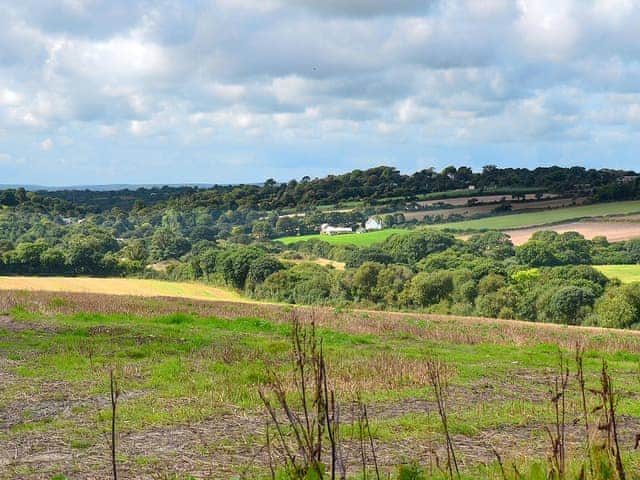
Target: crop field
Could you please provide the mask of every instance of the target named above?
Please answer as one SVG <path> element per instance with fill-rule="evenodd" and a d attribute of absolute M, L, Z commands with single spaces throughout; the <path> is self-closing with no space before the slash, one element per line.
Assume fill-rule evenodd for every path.
<path fill-rule="evenodd" d="M 58 277 L 10 276 L 0 277 L 0 290 L 18 290 L 85 293 L 97 293 L 117 295 L 136 295 L 148 297 L 162 296 L 186 298 L 205 300 L 232 301 L 249 301 L 244 297 L 231 291 L 219 288 L 211 287 L 201 283 L 173 282 L 157 280 L 124 278 Z"/>
<path fill-rule="evenodd" d="M 117 414 L 117 460 L 122 478 L 151 479 L 222 478 L 271 478 L 265 430 L 267 415 L 258 390 L 269 396 L 270 372 L 282 378 L 293 406 L 297 405 L 291 382 L 291 317 L 316 324 L 326 358 L 329 381 L 342 411 L 340 431 L 346 467 L 354 479 L 362 462 L 374 469 L 373 450 L 382 476 L 395 472 L 399 463 L 417 461 L 432 473 L 445 454 L 444 439 L 434 391 L 429 387 L 430 362 L 440 361 L 444 367 L 449 431 L 464 478 L 501 478 L 494 448 L 509 469 L 513 463 L 522 472 L 534 471 L 547 458 L 550 448 L 546 427 L 553 428 L 554 404 L 551 392 L 558 376 L 559 351 L 563 352 L 571 373 L 563 402 L 567 407 L 566 443 L 570 458 L 582 451 L 583 426 L 572 351 L 577 342 L 585 348 L 584 364 L 587 388 L 596 388 L 603 359 L 607 361 L 618 397 L 616 418 L 623 458 L 629 472 L 637 472 L 640 458 L 633 448 L 636 434 L 640 432 L 640 333 L 485 319 L 428 315 L 283 307 L 273 305 L 72 293 L 0 291 L 0 479 L 110 478 L 110 411 L 109 375 L 113 369 L 120 393 Z M 364 456 L 354 401 L 358 399 L 367 404 L 371 447 Z M 587 401 L 590 410 L 598 404 L 590 392 Z"/>
<path fill-rule="evenodd" d="M 617 278 L 623 283 L 640 282 L 640 265 L 601 265 L 594 267 L 610 278 Z"/>

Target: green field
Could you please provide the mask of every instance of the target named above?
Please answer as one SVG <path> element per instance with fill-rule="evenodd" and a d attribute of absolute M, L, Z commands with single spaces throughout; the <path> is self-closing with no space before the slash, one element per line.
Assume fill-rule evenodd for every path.
<path fill-rule="evenodd" d="M 115 368 L 121 394 L 118 411 L 118 462 L 126 478 L 186 479 L 191 478 L 270 478 L 265 443 L 266 413 L 257 389 L 268 389 L 268 369 L 291 380 L 290 307 L 60 293 L 32 293 L 0 291 L 0 378 L 3 382 L 0 397 L 0 478 L 110 478 L 107 434 L 110 426 L 109 371 Z M 587 386 L 596 388 L 601 359 L 608 360 L 617 391 L 624 392 L 618 402 L 618 426 L 629 471 L 637 471 L 638 453 L 634 452 L 632 439 L 640 419 L 638 367 L 640 360 L 640 335 L 632 331 L 608 331 L 543 324 L 407 314 L 318 310 L 297 309 L 299 317 L 318 326 L 327 360 L 330 384 L 344 408 L 341 435 L 348 450 L 357 446 L 357 429 L 349 419 L 353 401 L 359 396 L 368 404 L 371 432 L 383 478 L 396 478 L 397 464 L 415 459 L 428 466 L 430 450 L 443 448 L 442 429 L 428 377 L 428 360 L 443 360 L 449 387 L 447 404 L 449 423 L 465 478 L 500 479 L 499 471 L 487 442 L 500 453 L 505 462 L 514 462 L 526 473 L 532 462 L 546 462 L 549 444 L 545 430 L 554 415 L 549 393 L 557 367 L 559 348 L 563 348 L 573 375 L 572 347 L 578 341 L 586 347 Z M 566 398 L 570 452 L 583 452 L 578 442 L 582 425 L 569 423 L 579 417 L 579 395 L 572 375 Z M 352 456 L 349 478 L 359 478 L 357 457 Z"/>
<path fill-rule="evenodd" d="M 533 212 L 496 216 L 473 220 L 463 221 L 437 225 L 431 228 L 450 229 L 463 231 L 476 230 L 501 230 L 545 225 L 587 218 L 640 213 L 640 201 L 625 201 L 563 208 Z"/>
<path fill-rule="evenodd" d="M 602 217 L 618 215 L 625 215 L 640 213 L 640 201 L 626 201 L 562 208 L 533 212 L 500 215 L 479 219 L 439 224 L 425 227 L 442 230 L 449 230 L 463 232 L 489 230 L 504 230 L 546 225 L 578 220 L 583 218 Z M 287 244 L 316 238 L 320 238 L 330 243 L 336 245 L 352 244 L 362 246 L 368 246 L 382 241 L 394 233 L 405 233 L 409 231 L 404 229 L 390 229 L 360 234 L 337 235 L 332 237 L 316 235 L 310 235 L 294 237 L 284 237 L 277 240 Z"/>
<path fill-rule="evenodd" d="M 361 246 L 366 246 L 383 241 L 390 236 L 397 233 L 405 233 L 409 231 L 405 229 L 397 229 L 391 228 L 388 229 L 363 233 L 359 233 L 336 235 L 331 236 L 315 234 L 310 235 L 298 236 L 284 237 L 276 240 L 286 244 L 291 244 L 297 242 L 313 239 L 320 239 L 334 245 L 342 245 L 349 244 Z"/>
<path fill-rule="evenodd" d="M 610 278 L 618 278 L 622 283 L 640 282 L 640 265 L 600 265 L 594 267 Z"/>

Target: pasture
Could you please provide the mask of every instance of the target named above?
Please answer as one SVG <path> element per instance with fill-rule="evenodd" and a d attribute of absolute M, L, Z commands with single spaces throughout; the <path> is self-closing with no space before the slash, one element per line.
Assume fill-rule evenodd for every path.
<path fill-rule="evenodd" d="M 567 394 L 567 449 L 573 456 L 582 453 L 580 407 L 571 351 L 576 343 L 584 344 L 587 387 L 596 387 L 602 358 L 607 360 L 619 396 L 617 426 L 628 471 L 637 471 L 639 456 L 633 449 L 634 436 L 640 429 L 638 366 L 640 359 L 640 335 L 633 331 L 615 331 L 520 322 L 431 315 L 297 308 L 269 305 L 71 293 L 1 291 L 0 296 L 0 377 L 3 387 L 0 397 L 0 478 L 108 478 L 110 469 L 108 434 L 110 426 L 109 371 L 115 369 L 119 390 L 117 458 L 122 478 L 147 479 L 228 478 L 270 478 L 265 435 L 266 413 L 257 389 L 269 387 L 269 369 L 285 379 L 291 379 L 290 318 L 295 313 L 302 322 L 314 321 L 322 338 L 331 385 L 342 408 L 341 434 L 348 471 L 356 472 L 362 462 L 353 403 L 358 397 L 368 405 L 371 440 L 382 475 L 395 472 L 399 463 L 417 461 L 427 468 L 444 455 L 444 439 L 434 395 L 429 386 L 428 360 L 439 359 L 446 366 L 449 428 L 464 478 L 501 478 L 492 448 L 524 473 L 545 462 L 550 447 L 545 428 L 553 424 L 554 408 L 550 393 L 557 375 L 559 348 L 563 351 L 571 372 Z M 370 452 L 363 460 L 373 470 Z"/>
<path fill-rule="evenodd" d="M 594 267 L 610 278 L 617 278 L 623 283 L 640 282 L 640 265 L 600 265 Z"/>
<path fill-rule="evenodd" d="M 337 235 L 321 235 L 317 234 L 298 236 L 285 237 L 276 239 L 286 245 L 302 241 L 313 239 L 319 239 L 327 242 L 333 245 L 343 245 L 350 244 L 360 246 L 368 246 L 375 243 L 380 243 L 390 236 L 397 233 L 405 233 L 410 230 L 402 229 L 391 228 L 387 229 L 362 233 L 357 233 Z"/>
<path fill-rule="evenodd" d="M 503 230 L 537 226 L 548 225 L 580 219 L 634 214 L 640 212 L 640 201 L 617 202 L 594 204 L 524 213 L 494 216 L 480 219 L 441 224 L 429 228 L 449 229 L 459 231 Z"/>

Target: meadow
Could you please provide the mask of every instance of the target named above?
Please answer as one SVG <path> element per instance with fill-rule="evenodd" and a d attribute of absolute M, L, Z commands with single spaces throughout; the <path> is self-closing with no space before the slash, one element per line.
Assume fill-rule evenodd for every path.
<path fill-rule="evenodd" d="M 271 371 L 291 385 L 291 317 L 315 324 L 323 344 L 331 386 L 342 408 L 341 434 L 348 469 L 354 473 L 363 462 L 373 471 L 372 451 L 361 457 L 358 421 L 353 409 L 356 401 L 367 403 L 371 442 L 381 475 L 395 474 L 399 464 L 417 462 L 439 479 L 436 456 L 442 462 L 444 439 L 436 398 L 429 384 L 429 362 L 436 358 L 446 366 L 449 430 L 459 459 L 463 478 L 502 478 L 494 449 L 510 469 L 511 461 L 522 472 L 533 471 L 545 462 L 550 448 L 545 428 L 553 424 L 556 404 L 551 400 L 554 382 L 558 380 L 559 351 L 563 352 L 572 373 L 566 395 L 566 445 L 572 455 L 581 452 L 580 400 L 574 375 L 573 352 L 576 343 L 583 345 L 587 386 L 595 389 L 604 358 L 616 383 L 618 431 L 627 471 L 636 472 L 640 459 L 632 444 L 640 428 L 638 365 L 640 361 L 640 333 L 463 317 L 300 308 L 273 305 L 50 292 L 1 291 L 0 300 L 0 377 L 3 387 L 0 399 L 0 478 L 108 478 L 110 471 L 108 432 L 110 423 L 109 372 L 115 371 L 119 391 L 117 460 L 122 478 L 175 479 L 200 478 L 271 478 L 265 434 L 266 411 L 257 390 L 269 388 Z"/>
<path fill-rule="evenodd" d="M 357 233 L 337 235 L 322 235 L 316 234 L 299 236 L 283 237 L 276 240 L 286 244 L 313 239 L 320 239 L 334 245 L 343 245 L 350 244 L 360 246 L 366 246 L 384 241 L 388 237 L 397 233 L 405 233 L 410 230 L 405 229 L 388 228 L 387 229 L 362 233 Z"/>
<path fill-rule="evenodd" d="M 564 222 L 573 221 L 583 219 L 636 214 L 640 212 L 640 201 L 626 201 L 620 202 L 604 203 L 545 210 L 533 212 L 499 215 L 478 219 L 438 224 L 419 228 L 446 230 L 463 233 L 490 230 L 505 230 L 558 224 Z M 289 244 L 314 238 L 319 238 L 334 245 L 354 244 L 360 246 L 368 246 L 382 241 L 392 234 L 411 231 L 404 229 L 386 229 L 380 231 L 332 236 L 311 235 L 286 237 L 278 239 L 278 241 Z M 601 233 L 606 236 L 606 232 Z"/>
<path fill-rule="evenodd" d="M 640 282 L 640 265 L 600 265 L 594 267 L 610 278 L 617 278 L 623 283 Z"/>

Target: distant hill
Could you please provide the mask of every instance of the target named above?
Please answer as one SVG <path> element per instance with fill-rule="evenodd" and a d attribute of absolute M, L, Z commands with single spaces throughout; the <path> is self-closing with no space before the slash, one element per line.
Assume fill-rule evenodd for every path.
<path fill-rule="evenodd" d="M 150 189 L 151 188 L 161 188 L 165 186 L 174 188 L 179 187 L 211 188 L 215 184 L 195 183 L 186 183 L 182 184 L 116 184 L 94 185 L 82 185 L 60 186 L 49 186 L 25 184 L 0 184 L 0 190 L 23 188 L 29 191 L 53 191 L 78 190 L 101 191 L 109 191 L 136 190 L 140 188 Z"/>

